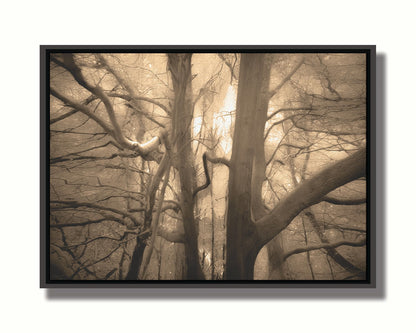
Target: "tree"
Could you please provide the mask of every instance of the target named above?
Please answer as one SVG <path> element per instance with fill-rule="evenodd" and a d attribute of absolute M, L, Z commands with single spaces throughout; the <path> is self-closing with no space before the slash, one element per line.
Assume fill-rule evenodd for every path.
<path fill-rule="evenodd" d="M 171 53 L 166 56 L 157 54 L 64 54 L 51 55 L 51 254 L 57 277 L 88 279 L 253 279 L 261 253 L 267 250 L 269 275 L 262 278 L 302 278 L 302 269 L 307 266 L 313 279 L 363 278 L 365 262 L 365 190 L 366 160 L 365 137 L 365 56 L 361 54 L 220 54 L 216 55 Z M 348 228 L 337 221 L 352 205 L 359 205 L 353 216 L 359 221 Z M 342 234 L 332 239 L 327 232 L 330 225 Z M 228 105 L 236 86 L 236 107 Z M 325 256 L 331 275 L 327 274 L 322 262 Z M 306 262 L 295 263 L 293 259 L 306 257 Z M 291 247 L 284 246 L 291 238 Z"/>

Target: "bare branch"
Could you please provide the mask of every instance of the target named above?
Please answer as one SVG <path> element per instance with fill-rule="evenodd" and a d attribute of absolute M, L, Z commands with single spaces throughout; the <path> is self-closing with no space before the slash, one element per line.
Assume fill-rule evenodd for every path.
<path fill-rule="evenodd" d="M 337 205 L 358 205 L 366 203 L 366 197 L 360 198 L 347 199 L 341 198 L 337 198 L 329 196 L 324 196 L 322 199 L 322 201 Z"/>
<path fill-rule="evenodd" d="M 218 157 L 214 155 L 210 152 L 206 152 L 206 157 L 208 161 L 214 164 L 222 164 L 228 167 L 230 167 L 230 160 L 224 157 Z"/>
<path fill-rule="evenodd" d="M 303 56 L 302 58 L 299 62 L 287 75 L 276 87 L 269 92 L 269 99 L 270 99 L 287 83 L 298 70 L 303 64 L 305 60 Z"/>
<path fill-rule="evenodd" d="M 146 97 L 137 95 L 133 87 L 128 80 L 122 77 L 114 68 L 110 66 L 108 62 L 102 54 L 96 55 L 100 61 L 105 67 L 117 80 L 124 88 L 129 94 L 128 96 L 120 94 L 112 93 L 107 94 L 112 97 L 117 97 L 122 98 L 129 101 L 140 100 L 148 102 L 153 104 L 164 110 L 167 114 L 171 114 L 171 113 L 168 107 L 162 104 L 151 98 Z"/>
<path fill-rule="evenodd" d="M 355 241 L 350 241 L 344 240 L 332 243 L 323 243 L 315 245 L 311 245 L 303 247 L 300 247 L 290 251 L 284 254 L 283 259 L 284 260 L 285 260 L 292 255 L 310 251 L 322 249 L 329 249 L 336 248 L 341 246 L 345 246 L 360 247 L 366 245 L 366 239 L 364 236 L 364 238 L 354 242 Z"/>
<path fill-rule="evenodd" d="M 256 226 L 260 244 L 264 245 L 282 230 L 304 209 L 321 201 L 322 197 L 336 188 L 365 175 L 366 171 L 366 149 L 362 148 L 350 156 L 331 165 L 320 172 L 311 178 L 304 181 L 290 193 L 269 213 L 256 222 Z"/>
<path fill-rule="evenodd" d="M 233 79 L 237 80 L 237 78 L 235 74 L 234 69 L 237 59 L 236 55 L 235 58 L 234 64 L 232 64 L 227 60 L 223 54 L 219 53 L 218 52 L 218 57 L 224 62 L 229 69 L 230 71 L 231 77 L 230 84 L 232 84 Z"/>
<path fill-rule="evenodd" d="M 116 218 L 117 217 L 107 215 L 105 218 L 98 219 L 94 220 L 90 220 L 83 222 L 63 223 L 54 224 L 50 224 L 50 227 L 53 228 L 74 227 L 85 226 L 87 225 L 100 223 L 106 221 L 114 221 L 124 225 L 124 223 L 122 219 Z"/>
<path fill-rule="evenodd" d="M 50 125 L 51 125 L 64 119 L 65 119 L 78 112 L 78 110 L 76 109 L 72 109 L 72 110 L 62 115 L 50 120 Z"/>
<path fill-rule="evenodd" d="M 122 142 L 127 140 L 123 135 L 120 127 L 116 118 L 114 109 L 112 104 L 109 98 L 104 91 L 100 86 L 94 86 L 87 81 L 82 73 L 81 69 L 76 65 L 72 54 L 65 53 L 62 54 L 63 62 L 58 61 L 55 57 L 51 57 L 51 60 L 60 65 L 70 72 L 74 79 L 83 87 L 96 96 L 102 101 L 105 107 L 109 117 L 114 129 L 114 133 L 116 137 L 117 141 Z"/>
<path fill-rule="evenodd" d="M 341 136 L 346 135 L 344 136 L 359 135 L 365 135 L 366 133 L 366 131 L 365 130 L 357 132 L 353 132 L 349 131 L 347 132 L 335 130 L 315 129 L 306 128 L 306 127 L 299 124 L 299 122 L 295 122 L 294 125 L 298 128 L 308 132 L 317 132 L 327 134 L 334 136 Z"/>
<path fill-rule="evenodd" d="M 153 151 L 157 150 L 162 140 L 162 136 L 166 134 L 166 132 L 162 130 L 159 136 L 153 138 L 147 142 L 142 144 L 128 139 L 123 135 L 116 118 L 113 106 L 108 96 L 100 86 L 94 86 L 86 81 L 79 67 L 75 63 L 72 54 L 63 54 L 64 61 L 62 62 L 54 57 L 50 59 L 55 62 L 70 72 L 76 81 L 83 87 L 99 98 L 103 102 L 113 127 L 112 128 L 104 121 L 95 115 L 90 109 L 83 105 L 74 101 L 51 88 L 51 93 L 65 103 L 79 110 L 94 120 L 108 133 L 115 138 L 118 143 L 123 147 L 136 152 L 144 158 L 148 158 L 147 155 Z"/>
<path fill-rule="evenodd" d="M 137 226 L 141 224 L 134 216 L 123 211 L 113 208 L 103 206 L 88 202 L 81 202 L 69 200 L 65 201 L 65 200 L 58 201 L 54 200 L 51 200 L 50 203 L 60 205 L 64 208 L 74 208 L 85 207 L 99 210 L 104 211 L 109 211 L 116 214 L 120 215 L 123 217 L 127 217 L 132 220 L 135 225 Z M 51 209 L 54 210 L 54 208 Z"/>
<path fill-rule="evenodd" d="M 100 118 L 95 114 L 93 112 L 90 108 L 85 105 L 79 103 L 64 95 L 60 93 L 52 87 L 50 87 L 50 89 L 51 95 L 57 98 L 63 102 L 67 105 L 72 107 L 77 110 L 80 111 L 92 119 L 97 123 L 109 134 L 115 138 L 114 132 L 110 125 L 106 123 L 103 119 Z"/>
<path fill-rule="evenodd" d="M 265 135 L 264 134 L 264 139 L 265 141 L 273 128 L 274 127 L 280 124 L 281 124 L 286 121 L 294 118 L 295 117 L 300 116 L 295 114 L 296 115 L 289 116 L 285 118 L 275 122 L 269 127 Z"/>
<path fill-rule="evenodd" d="M 297 108 L 281 108 L 275 111 L 269 115 L 268 114 L 267 120 L 269 120 L 277 114 L 281 112 L 290 111 L 310 111 L 315 110 L 311 107 L 299 107 Z"/>

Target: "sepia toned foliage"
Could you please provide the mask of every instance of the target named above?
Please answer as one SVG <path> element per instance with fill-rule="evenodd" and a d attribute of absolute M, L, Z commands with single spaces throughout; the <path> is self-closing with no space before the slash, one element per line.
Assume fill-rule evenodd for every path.
<path fill-rule="evenodd" d="M 52 280 L 361 280 L 366 277 L 366 55 L 359 53 L 267 53 L 219 54 L 213 53 L 52 53 L 50 58 L 50 251 Z"/>

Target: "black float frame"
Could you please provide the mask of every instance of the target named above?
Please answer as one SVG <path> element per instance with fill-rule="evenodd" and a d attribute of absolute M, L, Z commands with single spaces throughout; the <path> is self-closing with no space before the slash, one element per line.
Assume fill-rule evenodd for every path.
<path fill-rule="evenodd" d="M 113 45 L 41 45 L 40 51 L 40 194 L 40 288 L 47 288 L 314 288 L 376 288 L 376 159 L 376 45 L 288 45 L 283 46 L 237 45 L 227 46 L 181 45 L 149 46 Z M 49 161 L 49 112 L 49 64 L 50 54 L 55 52 L 88 53 L 110 52 L 115 53 L 190 53 L 226 53 L 230 52 L 241 53 L 366 53 L 367 125 L 366 137 L 367 151 L 367 168 L 366 173 L 367 185 L 367 207 L 366 212 L 367 234 L 366 255 L 367 259 L 366 280 L 338 281 L 306 281 L 298 280 L 288 281 L 244 280 L 232 281 L 228 280 L 220 281 L 215 280 L 197 281 L 186 280 L 164 281 L 151 281 L 147 280 L 133 281 L 116 280 L 112 281 L 99 281 L 50 280 L 49 221 L 50 208 L 49 183 L 50 168 Z"/>

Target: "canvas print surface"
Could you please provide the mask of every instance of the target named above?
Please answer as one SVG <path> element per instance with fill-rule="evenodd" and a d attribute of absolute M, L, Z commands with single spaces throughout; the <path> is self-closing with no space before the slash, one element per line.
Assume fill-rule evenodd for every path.
<path fill-rule="evenodd" d="M 368 52 L 331 51 L 323 52 L 182 52 L 67 51 L 49 52 L 47 56 L 48 133 L 49 169 L 46 268 L 48 281 L 310 281 L 365 281 L 368 277 L 368 115 Z"/>

